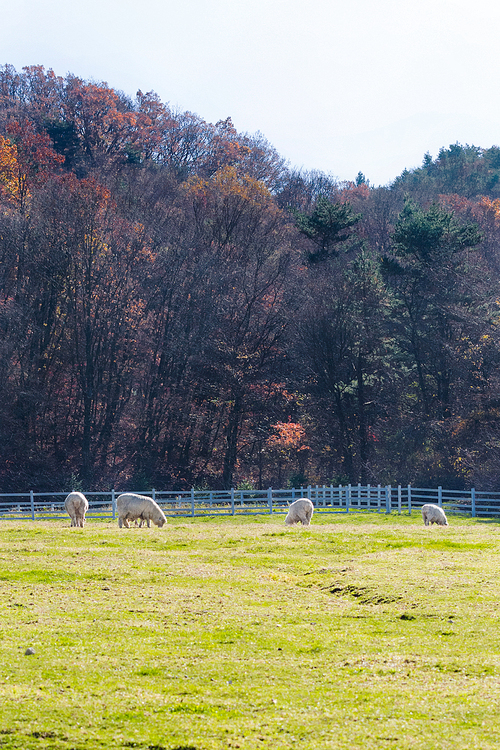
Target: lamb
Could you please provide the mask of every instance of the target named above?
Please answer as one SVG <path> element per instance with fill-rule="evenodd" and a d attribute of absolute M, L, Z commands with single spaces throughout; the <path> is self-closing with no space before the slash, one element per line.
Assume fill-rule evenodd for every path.
<path fill-rule="evenodd" d="M 290 525 L 295 524 L 300 522 L 304 527 L 309 525 L 313 514 L 314 508 L 313 504 L 309 498 L 300 498 L 292 503 L 289 507 L 287 515 L 285 519 L 285 524 Z"/>
<path fill-rule="evenodd" d="M 422 514 L 424 522 L 426 526 L 436 523 L 438 525 L 444 526 L 448 526 L 448 522 L 445 513 L 442 508 L 434 504 L 426 504 L 422 506 Z"/>
<path fill-rule="evenodd" d="M 71 519 L 71 527 L 78 527 L 83 528 L 85 524 L 85 515 L 88 510 L 89 504 L 85 496 L 80 492 L 71 492 L 66 498 L 64 506 Z"/>
<path fill-rule="evenodd" d="M 119 495 L 116 502 L 118 513 L 118 524 L 120 528 L 124 525 L 126 528 L 130 528 L 129 521 L 134 521 L 141 518 L 141 525 L 143 520 L 147 522 L 149 528 L 151 521 L 159 527 L 162 527 L 167 521 L 166 517 L 161 509 L 154 500 L 146 496 L 132 493 L 124 493 Z"/>

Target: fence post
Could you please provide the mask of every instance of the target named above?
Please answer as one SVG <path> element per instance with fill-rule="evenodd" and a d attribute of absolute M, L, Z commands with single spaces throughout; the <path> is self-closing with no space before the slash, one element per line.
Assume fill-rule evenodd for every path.
<path fill-rule="evenodd" d="M 387 485 L 386 488 L 386 514 L 390 514 L 392 509 L 392 490 L 391 485 Z"/>
<path fill-rule="evenodd" d="M 471 488 L 471 515 L 472 517 L 476 517 L 476 497 L 475 488 Z"/>
<path fill-rule="evenodd" d="M 351 502 L 351 485 L 349 484 L 346 489 L 346 510 L 348 513 L 350 508 Z"/>
<path fill-rule="evenodd" d="M 412 512 L 411 499 L 411 485 L 409 485 L 407 486 L 408 506 L 408 512 L 410 516 Z"/>
<path fill-rule="evenodd" d="M 339 507 L 342 508 L 343 500 L 342 495 L 342 491 L 343 489 L 341 484 L 340 483 L 338 487 L 339 495 Z"/>
<path fill-rule="evenodd" d="M 438 488 L 438 506 L 441 507 L 442 507 L 442 488 L 440 485 Z"/>
<path fill-rule="evenodd" d="M 273 512 L 273 500 L 272 489 L 270 486 L 268 489 L 268 501 L 269 513 L 272 514 Z"/>
<path fill-rule="evenodd" d="M 35 514 L 34 499 L 34 494 L 32 490 L 30 490 L 30 499 L 31 513 L 32 519 L 34 522 L 35 518 Z"/>
<path fill-rule="evenodd" d="M 191 516 L 194 517 L 195 513 L 195 492 L 193 486 L 191 489 Z"/>
<path fill-rule="evenodd" d="M 115 489 L 113 488 L 111 492 L 112 512 L 112 519 L 115 520 L 116 518 L 116 500 Z"/>
<path fill-rule="evenodd" d="M 369 483 L 367 486 L 367 509 L 370 510 L 371 510 L 371 486 Z"/>
<path fill-rule="evenodd" d="M 401 485 L 398 485 L 398 514 L 401 515 L 402 505 L 402 494 Z"/>
<path fill-rule="evenodd" d="M 381 486 L 379 483 L 377 486 L 377 511 L 378 513 L 381 509 Z"/>
<path fill-rule="evenodd" d="M 155 490 L 153 487 L 152 492 L 152 498 L 155 503 L 156 501 L 156 499 Z"/>
<path fill-rule="evenodd" d="M 235 516 L 235 507 L 234 492 L 234 488 L 231 488 L 231 515 Z"/>
<path fill-rule="evenodd" d="M 308 500 L 309 498 L 312 502 L 312 489 L 311 485 L 308 485 L 307 494 Z"/>

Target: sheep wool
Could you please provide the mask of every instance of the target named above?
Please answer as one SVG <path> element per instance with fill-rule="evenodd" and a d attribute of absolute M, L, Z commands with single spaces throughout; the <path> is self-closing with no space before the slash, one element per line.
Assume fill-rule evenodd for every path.
<path fill-rule="evenodd" d="M 292 525 L 300 522 L 303 526 L 309 526 L 314 510 L 313 502 L 307 498 L 300 498 L 292 503 L 289 507 L 287 515 L 285 519 L 285 525 Z"/>
<path fill-rule="evenodd" d="M 118 524 L 120 528 L 123 526 L 130 528 L 129 522 L 141 519 L 141 526 L 143 520 L 147 522 L 147 526 L 150 527 L 151 521 L 160 528 L 168 521 L 161 509 L 154 500 L 146 496 L 132 493 L 123 493 L 117 497 Z"/>
<path fill-rule="evenodd" d="M 422 506 L 422 515 L 424 522 L 426 526 L 430 525 L 435 524 L 443 526 L 448 526 L 448 522 L 445 513 L 442 508 L 434 504 L 426 504 Z"/>
<path fill-rule="evenodd" d="M 71 492 L 66 498 L 64 505 L 67 513 L 68 513 L 71 519 L 71 526 L 83 528 L 85 524 L 85 516 L 89 506 L 89 504 L 85 496 L 80 492 Z"/>

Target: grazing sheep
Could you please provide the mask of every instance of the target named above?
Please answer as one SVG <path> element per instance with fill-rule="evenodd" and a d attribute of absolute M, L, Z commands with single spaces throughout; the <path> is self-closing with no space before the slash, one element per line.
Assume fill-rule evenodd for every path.
<path fill-rule="evenodd" d="M 292 503 L 289 507 L 287 515 L 285 519 L 285 525 L 291 525 L 301 522 L 303 526 L 308 526 L 310 523 L 314 509 L 313 503 L 307 498 L 300 498 Z"/>
<path fill-rule="evenodd" d="M 448 526 L 448 522 L 445 514 L 442 508 L 436 505 L 432 504 L 426 504 L 422 506 L 422 514 L 424 522 L 426 526 L 435 523 L 442 526 Z"/>
<path fill-rule="evenodd" d="M 154 500 L 146 496 L 132 493 L 124 493 L 119 495 L 116 502 L 118 513 L 118 524 L 120 528 L 124 525 L 126 528 L 130 528 L 129 521 L 134 521 L 141 518 L 141 526 L 143 520 L 147 522 L 149 528 L 151 521 L 159 527 L 162 527 L 167 521 L 166 517 L 161 509 Z"/>
<path fill-rule="evenodd" d="M 81 492 L 71 492 L 67 497 L 64 504 L 65 508 L 71 519 L 71 527 L 79 527 L 83 528 L 85 524 L 85 515 L 89 506 L 87 499 Z"/>

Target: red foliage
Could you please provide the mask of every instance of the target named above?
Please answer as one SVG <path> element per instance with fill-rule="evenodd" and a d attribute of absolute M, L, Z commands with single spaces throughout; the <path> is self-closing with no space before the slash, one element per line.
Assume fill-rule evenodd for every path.
<path fill-rule="evenodd" d="M 16 146 L 15 155 L 15 163 L 12 168 L 11 177 L 11 196 L 23 210 L 32 189 L 42 187 L 58 169 L 65 159 L 53 150 L 49 137 L 44 133 L 36 132 L 33 123 L 28 120 L 12 121 L 7 125 L 7 133 L 12 144 Z"/>

